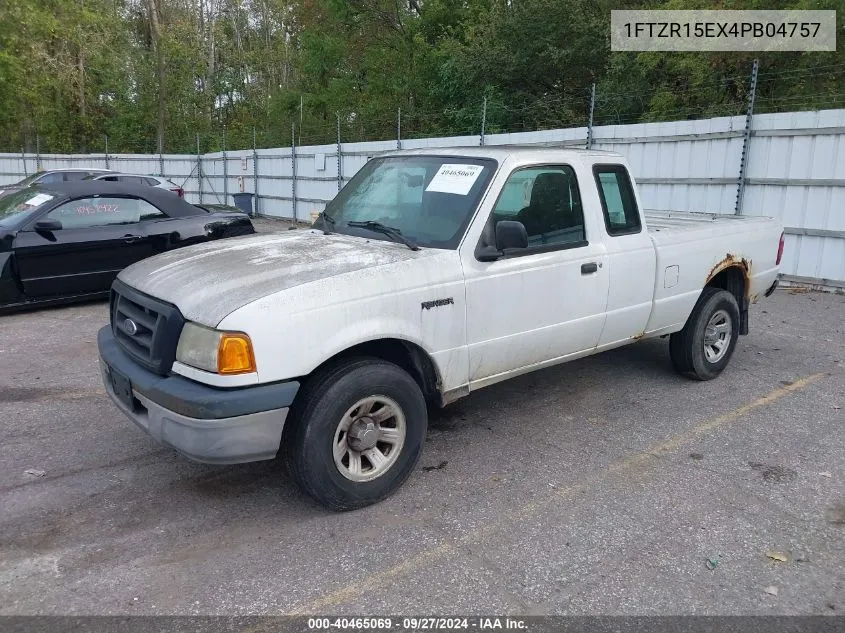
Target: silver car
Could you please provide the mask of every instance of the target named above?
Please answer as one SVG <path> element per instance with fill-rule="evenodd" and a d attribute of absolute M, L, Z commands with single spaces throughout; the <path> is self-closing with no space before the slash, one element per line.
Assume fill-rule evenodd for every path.
<path fill-rule="evenodd" d="M 76 181 L 99 176 L 116 173 L 110 170 L 99 168 L 80 167 L 78 168 L 69 168 L 38 171 L 13 184 L 5 185 L 0 185 L 0 195 L 4 195 L 32 185 L 48 185 L 71 181 Z"/>
<path fill-rule="evenodd" d="M 184 189 L 178 185 L 167 179 L 162 177 L 149 175 L 133 174 L 114 172 L 108 173 L 94 174 L 87 177 L 88 180 L 99 180 L 134 184 L 145 185 L 168 190 L 174 192 L 180 197 L 184 197 Z"/>

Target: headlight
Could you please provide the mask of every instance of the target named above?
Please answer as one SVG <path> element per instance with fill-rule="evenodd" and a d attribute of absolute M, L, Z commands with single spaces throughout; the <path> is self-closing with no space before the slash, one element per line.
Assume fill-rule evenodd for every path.
<path fill-rule="evenodd" d="M 210 372 L 226 375 L 256 372 L 256 366 L 250 338 L 245 333 L 220 331 L 189 322 L 183 328 L 177 348 L 176 359 L 184 364 Z"/>

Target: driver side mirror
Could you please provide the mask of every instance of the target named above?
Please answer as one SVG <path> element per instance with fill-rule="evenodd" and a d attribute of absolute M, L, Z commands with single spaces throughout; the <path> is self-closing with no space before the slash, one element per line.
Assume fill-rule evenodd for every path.
<path fill-rule="evenodd" d="M 519 221 L 504 220 L 497 223 L 495 228 L 496 246 L 498 250 L 503 251 L 516 248 L 520 249 L 528 247 L 528 238 L 525 226 Z"/>
<path fill-rule="evenodd" d="M 35 223 L 33 227 L 35 231 L 51 232 L 63 229 L 60 221 L 51 219 L 46 220 L 42 220 Z"/>
<path fill-rule="evenodd" d="M 504 254 L 505 250 L 516 249 L 524 249 L 528 247 L 528 238 L 525 226 L 519 221 L 502 220 L 496 223 L 495 228 L 495 246 L 489 245 L 482 247 L 476 252 L 476 256 L 479 261 L 494 261 L 500 259 Z"/>

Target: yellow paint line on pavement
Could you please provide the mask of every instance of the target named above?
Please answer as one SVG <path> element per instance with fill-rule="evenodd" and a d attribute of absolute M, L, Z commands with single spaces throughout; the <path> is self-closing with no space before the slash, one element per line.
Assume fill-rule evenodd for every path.
<path fill-rule="evenodd" d="M 372 573 L 335 591 L 293 608 L 288 614 L 297 615 L 320 613 L 347 602 L 356 597 L 384 586 L 397 577 L 420 568 L 431 562 L 444 557 L 471 543 L 482 539 L 491 532 L 506 527 L 515 520 L 524 521 L 527 515 L 534 513 L 564 498 L 588 489 L 615 475 L 632 473 L 640 466 L 662 455 L 668 454 L 704 435 L 755 410 L 768 405 L 793 392 L 801 390 L 824 377 L 825 373 L 816 373 L 794 381 L 735 409 L 701 422 L 684 432 L 656 444 L 641 452 L 613 463 L 607 467 L 569 486 L 550 489 L 550 494 L 539 500 L 531 501 L 508 513 L 502 522 L 493 522 L 452 542 L 446 541 L 430 549 L 424 550 L 395 566 L 379 572 Z"/>
<path fill-rule="evenodd" d="M 63 393 L 53 394 L 40 399 L 72 400 L 104 395 L 107 393 L 102 389 L 94 389 L 92 390 L 84 390 L 67 392 Z"/>

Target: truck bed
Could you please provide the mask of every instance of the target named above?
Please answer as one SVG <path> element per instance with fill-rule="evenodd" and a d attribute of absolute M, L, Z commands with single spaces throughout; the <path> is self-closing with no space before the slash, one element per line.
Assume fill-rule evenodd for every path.
<path fill-rule="evenodd" d="M 714 231 L 723 236 L 726 231 L 738 231 L 754 230 L 756 225 L 771 222 L 770 218 L 757 216 L 695 212 L 644 210 L 649 233 L 663 236 L 678 235 L 694 232 L 698 235 Z"/>
<path fill-rule="evenodd" d="M 747 300 L 753 301 L 770 287 L 777 275 L 777 245 L 782 229 L 778 221 L 770 217 L 688 212 L 645 211 L 649 235 L 656 251 L 655 307 L 650 325 L 655 327 L 678 321 L 682 326 L 703 288 L 721 271 L 733 266 L 742 271 L 746 285 L 744 294 Z"/>

